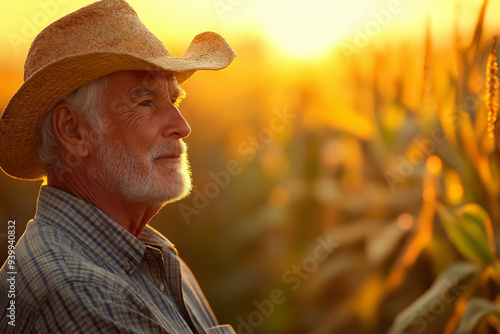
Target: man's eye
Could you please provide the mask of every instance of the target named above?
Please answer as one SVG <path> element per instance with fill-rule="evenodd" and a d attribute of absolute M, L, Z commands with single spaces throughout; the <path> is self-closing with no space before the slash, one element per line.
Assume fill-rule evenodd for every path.
<path fill-rule="evenodd" d="M 147 100 L 140 102 L 139 105 L 142 106 L 149 106 L 153 103 L 152 102 L 151 100 Z"/>

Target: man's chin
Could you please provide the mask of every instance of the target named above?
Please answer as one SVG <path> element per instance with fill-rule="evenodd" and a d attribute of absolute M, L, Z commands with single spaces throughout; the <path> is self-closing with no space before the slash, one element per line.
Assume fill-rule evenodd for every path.
<path fill-rule="evenodd" d="M 186 197 L 190 194 L 192 186 L 189 176 L 187 179 L 183 178 L 170 183 L 163 188 L 150 189 L 150 192 L 143 197 L 145 198 L 135 198 L 135 201 L 145 204 L 162 207 L 167 204 L 180 200 Z"/>
<path fill-rule="evenodd" d="M 162 206 L 178 201 L 190 195 L 191 189 L 186 189 L 186 191 L 182 193 L 175 197 L 168 199 L 163 202 Z"/>

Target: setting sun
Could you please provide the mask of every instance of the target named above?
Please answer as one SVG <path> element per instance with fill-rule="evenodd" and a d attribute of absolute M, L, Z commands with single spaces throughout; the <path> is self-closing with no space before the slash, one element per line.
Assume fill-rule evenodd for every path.
<path fill-rule="evenodd" d="M 368 35 L 367 38 L 372 38 L 393 23 L 404 10 L 400 0 L 392 0 L 385 2 L 374 0 L 331 1 L 319 0 L 305 1 L 301 0 L 283 1 L 285 0 L 269 1 L 258 0 L 247 3 L 243 1 L 225 1 L 219 0 L 214 7 L 221 17 L 230 19 L 235 24 L 235 28 L 244 25 L 260 32 L 263 37 L 278 50 L 284 54 L 294 57 L 305 58 L 311 58 L 325 55 L 337 44 L 351 35 L 356 34 Z"/>
<path fill-rule="evenodd" d="M 328 1 L 314 0 L 309 2 L 297 1 L 270 2 L 267 9 L 262 16 L 264 28 L 271 43 L 284 53 L 289 55 L 308 58 L 323 55 L 331 50 L 332 46 L 339 42 L 349 34 L 365 13 L 353 9 L 367 2 L 361 0 L 351 1 Z"/>

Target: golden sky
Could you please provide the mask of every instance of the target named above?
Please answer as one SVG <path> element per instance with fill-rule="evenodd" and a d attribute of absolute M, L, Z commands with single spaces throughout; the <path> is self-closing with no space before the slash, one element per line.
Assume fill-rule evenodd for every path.
<path fill-rule="evenodd" d="M 428 14 L 432 19 L 434 29 L 443 32 L 451 30 L 457 16 L 465 31 L 473 23 L 477 16 L 482 0 L 334 0 L 185 0 L 181 1 L 165 0 L 128 0 L 145 23 L 154 33 L 171 41 L 187 44 L 191 37 L 204 30 L 215 30 L 227 36 L 235 38 L 249 32 L 266 36 L 272 44 L 284 51 L 297 56 L 312 56 L 326 52 L 333 45 L 343 39 L 360 31 L 369 34 L 377 34 L 381 31 L 396 31 L 400 34 L 406 34 L 410 37 L 415 28 L 423 25 Z M 44 26 L 66 14 L 94 1 L 91 0 L 19 0 L 17 1 L 3 1 L 0 5 L 0 27 L 2 56 L 9 58 L 20 52 L 24 53 L 33 38 Z M 500 13 L 495 19 L 494 14 L 499 12 L 500 7 L 497 1 L 490 1 L 486 22 L 492 24 L 499 21 Z"/>
<path fill-rule="evenodd" d="M 328 53 L 335 45 L 347 48 L 356 47 L 375 37 L 385 35 L 392 39 L 403 38 L 417 42 L 422 40 L 426 18 L 431 18 L 433 32 L 443 44 L 451 41 L 453 28 L 456 22 L 464 37 L 471 32 L 483 1 L 482 0 L 274 0 L 129 0 L 141 19 L 152 32 L 159 36 L 172 54 L 180 56 L 196 33 L 209 30 L 215 31 L 226 37 L 231 45 L 236 45 L 248 38 L 260 38 L 273 47 L 268 52 L 275 52 L 297 58 L 313 60 Z M 0 73 L 3 78 L 0 87 L 2 101 L 22 82 L 19 75 L 31 41 L 45 26 L 68 13 L 93 2 L 92 0 L 19 0 L 15 1 L 2 1 L 0 5 Z M 498 1 L 490 1 L 485 20 L 486 28 L 491 29 L 500 22 L 500 5 Z"/>

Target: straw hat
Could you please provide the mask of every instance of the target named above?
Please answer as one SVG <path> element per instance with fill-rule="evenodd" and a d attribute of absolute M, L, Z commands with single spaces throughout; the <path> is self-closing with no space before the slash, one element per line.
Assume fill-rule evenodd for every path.
<path fill-rule="evenodd" d="M 219 70 L 228 66 L 235 57 L 235 53 L 221 36 L 212 32 L 201 33 L 195 37 L 182 57 L 171 56 L 159 39 L 144 26 L 133 9 L 123 0 L 103 0 L 80 9 L 51 24 L 36 37 L 31 46 L 24 67 L 24 83 L 14 95 L 6 107 L 0 119 L 0 166 L 6 174 L 19 179 L 34 180 L 43 178 L 44 170 L 38 157 L 39 135 L 41 123 L 44 117 L 54 106 L 77 88 L 100 77 L 117 71 L 134 70 L 172 71 L 180 84 L 191 76 L 196 70 Z"/>

